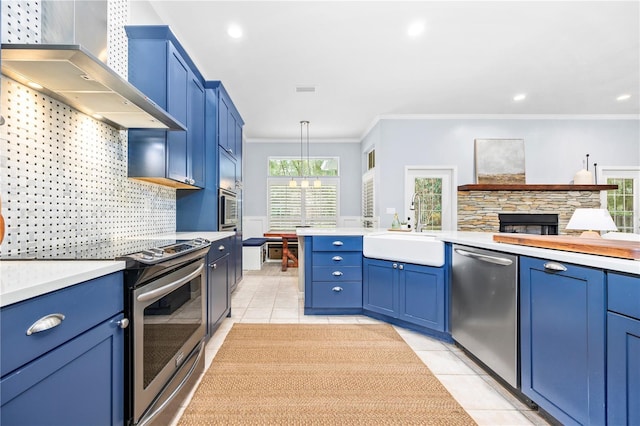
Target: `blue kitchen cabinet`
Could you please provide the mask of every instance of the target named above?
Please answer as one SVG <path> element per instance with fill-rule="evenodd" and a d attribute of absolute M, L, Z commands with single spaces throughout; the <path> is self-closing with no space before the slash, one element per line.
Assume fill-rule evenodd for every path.
<path fill-rule="evenodd" d="M 231 156 L 237 161 L 241 155 L 242 147 L 242 128 L 244 123 L 241 118 L 225 88 L 221 84 L 216 87 L 219 96 L 218 121 L 219 125 L 218 142 L 221 147 Z"/>
<path fill-rule="evenodd" d="M 237 177 L 237 164 L 235 159 L 224 148 L 220 147 L 219 150 L 219 187 L 233 192 L 237 191 L 236 185 Z"/>
<path fill-rule="evenodd" d="M 393 263 L 388 261 L 375 259 L 364 258 L 363 265 L 363 309 L 369 311 L 394 317 L 398 304 L 397 264 L 393 268 Z"/>
<path fill-rule="evenodd" d="M 363 308 L 365 313 L 370 312 L 377 313 L 402 325 L 418 326 L 422 329 L 445 334 L 446 296 L 445 267 L 434 267 L 384 260 L 364 258 L 363 267 Z"/>
<path fill-rule="evenodd" d="M 608 291 L 607 336 L 607 421 L 609 425 L 640 425 L 640 277 L 609 272 L 607 277 Z"/>
<path fill-rule="evenodd" d="M 210 338 L 220 324 L 230 312 L 231 302 L 231 286 L 230 265 L 231 251 L 234 246 L 233 236 L 228 238 L 212 242 L 210 250 L 207 256 L 207 333 Z"/>
<path fill-rule="evenodd" d="M 520 325 L 521 347 L 521 387 L 524 394 L 563 424 L 601 425 L 606 423 L 605 402 L 605 331 L 606 319 L 605 274 L 602 270 L 522 256 L 520 260 Z"/>
<path fill-rule="evenodd" d="M 350 314 L 362 312 L 362 236 L 314 236 L 305 238 L 304 244 L 305 284 L 305 314 Z"/>
<path fill-rule="evenodd" d="M 176 230 L 180 232 L 197 231 L 218 231 L 218 166 L 217 124 L 217 95 L 213 90 L 205 88 L 205 101 L 204 144 L 205 184 L 204 188 L 198 191 L 188 190 L 176 190 Z"/>
<path fill-rule="evenodd" d="M 5 307 L 0 310 L 0 318 L 2 354 L 2 377 L 0 381 L 0 425 L 124 425 L 124 332 L 121 327 L 123 316 L 123 285 L 121 272 L 109 275 Z M 51 315 L 64 314 L 64 318 L 57 326 L 27 335 L 27 331 L 37 320 Z"/>
<path fill-rule="evenodd" d="M 150 181 L 179 188 L 196 188 L 205 186 L 204 142 L 204 116 L 205 102 L 204 89 L 201 76 L 167 26 L 130 26 L 126 28 L 129 39 L 129 81 L 151 99 L 185 126 L 186 131 L 172 131 L 140 129 L 129 129 L 128 177 Z"/>
<path fill-rule="evenodd" d="M 188 97 L 189 107 L 187 121 L 188 125 L 187 138 L 187 176 L 193 179 L 193 185 L 203 188 L 206 182 L 205 173 L 206 162 L 205 146 L 206 142 L 205 133 L 205 89 L 193 72 L 189 74 Z"/>

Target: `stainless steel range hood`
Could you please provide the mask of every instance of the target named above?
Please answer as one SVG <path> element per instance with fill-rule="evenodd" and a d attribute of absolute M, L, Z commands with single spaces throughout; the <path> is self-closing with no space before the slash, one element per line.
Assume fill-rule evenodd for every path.
<path fill-rule="evenodd" d="M 139 128 L 152 128 L 172 130 L 186 130 L 185 125 L 174 118 L 131 84 L 80 45 L 48 44 L 2 44 L 1 61 L 2 74 L 31 87 L 100 120 L 120 129 Z M 39 84 L 42 88 L 34 87 L 33 83 Z"/>

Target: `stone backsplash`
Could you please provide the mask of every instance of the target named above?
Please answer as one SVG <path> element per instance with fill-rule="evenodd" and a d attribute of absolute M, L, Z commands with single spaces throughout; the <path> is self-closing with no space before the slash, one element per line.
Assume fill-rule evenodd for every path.
<path fill-rule="evenodd" d="M 458 191 L 458 231 L 499 232 L 499 213 L 558 213 L 559 234 L 574 235 L 579 235 L 582 231 L 565 230 L 566 226 L 576 208 L 600 208 L 600 191 L 596 190 L 590 191 L 546 191 L 476 190 L 470 191 Z"/>

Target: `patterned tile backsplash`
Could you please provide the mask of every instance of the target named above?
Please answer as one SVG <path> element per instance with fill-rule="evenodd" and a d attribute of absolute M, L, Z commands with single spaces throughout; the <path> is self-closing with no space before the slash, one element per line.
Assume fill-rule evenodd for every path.
<path fill-rule="evenodd" d="M 2 197 L 2 211 L 6 224 L 5 238 L 0 247 L 0 254 L 5 256 L 119 239 L 148 237 L 175 231 L 176 198 L 174 189 L 127 179 L 127 131 L 120 131 L 79 112 L 62 103 L 28 87 L 2 76 L 0 99 L 0 112 L 6 121 L 0 128 L 0 193 Z M 38 11 L 40 2 L 2 2 L 3 42 L 22 43 L 35 43 L 39 38 Z M 128 14 L 128 0 L 110 0 L 108 4 L 109 18 L 109 65 L 126 78 L 127 45 L 124 30 Z M 13 8 L 7 11 L 8 3 Z"/>

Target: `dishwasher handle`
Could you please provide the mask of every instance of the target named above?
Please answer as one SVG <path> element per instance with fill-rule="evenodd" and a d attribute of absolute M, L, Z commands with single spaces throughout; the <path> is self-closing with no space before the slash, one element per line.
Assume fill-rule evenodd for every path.
<path fill-rule="evenodd" d="M 463 256 L 468 257 L 485 262 L 486 262 L 503 266 L 508 266 L 512 264 L 512 260 L 507 258 L 495 256 L 486 255 L 478 253 L 472 252 L 458 248 L 456 248 L 455 252 Z"/>

